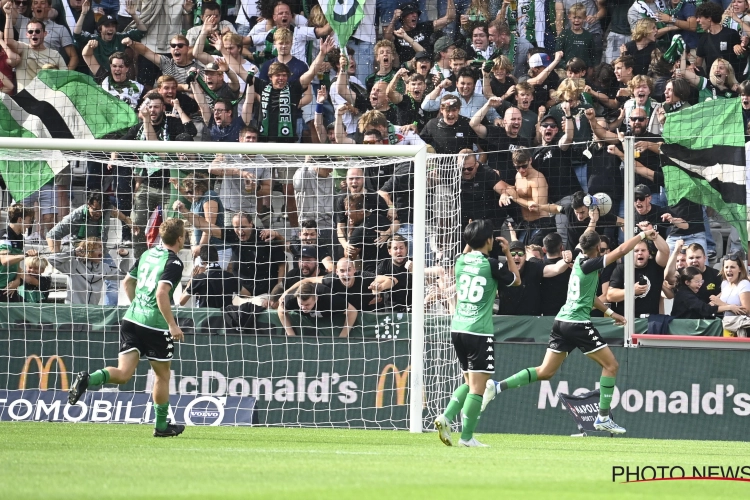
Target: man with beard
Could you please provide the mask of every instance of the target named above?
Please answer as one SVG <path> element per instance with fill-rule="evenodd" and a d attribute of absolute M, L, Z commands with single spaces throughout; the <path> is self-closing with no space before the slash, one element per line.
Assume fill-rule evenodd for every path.
<path fill-rule="evenodd" d="M 236 116 L 232 101 L 228 98 L 214 96 L 216 100 L 210 103 L 208 102 L 211 98 L 206 94 L 200 84 L 194 81 L 191 85 L 195 99 L 200 108 L 203 120 L 209 130 L 211 141 L 216 142 L 238 142 L 241 129 L 249 125 L 252 119 L 253 107 L 255 100 L 255 92 L 253 86 L 247 89 L 244 102 L 240 114 Z M 225 63 L 221 67 L 217 67 L 216 63 L 210 63 L 206 68 L 206 76 L 214 81 L 220 78 L 222 87 L 229 87 L 223 81 L 223 70 L 231 71 Z M 211 73 L 217 74 L 209 77 Z"/>
<path fill-rule="evenodd" d="M 391 224 L 390 220 L 377 210 L 365 206 L 365 197 L 361 194 L 347 195 L 345 203 L 348 220 L 348 241 L 346 257 L 353 260 L 361 260 L 363 270 L 375 273 L 379 263 L 385 255 L 385 243 L 390 236 Z"/>
<path fill-rule="evenodd" d="M 389 25 L 383 27 L 383 38 L 396 42 L 396 50 L 401 62 L 408 61 L 414 57 L 415 51 L 410 44 L 403 38 L 396 39 L 394 35 L 397 21 L 401 20 L 401 26 L 408 37 L 420 45 L 427 51 L 432 52 L 431 36 L 433 32 L 441 30 L 452 22 L 456 16 L 456 10 L 453 0 L 448 0 L 446 14 L 442 17 L 433 21 L 419 23 L 418 20 L 421 14 L 419 7 L 415 2 L 404 3 L 397 8 Z"/>
<path fill-rule="evenodd" d="M 390 278 L 393 283 L 389 291 L 385 296 L 383 305 L 387 308 L 395 312 L 407 312 L 411 309 L 412 301 L 412 264 L 408 257 L 408 243 L 404 237 L 400 235 L 393 235 L 388 244 L 388 252 L 391 258 L 382 260 L 377 267 L 377 275 Z"/>
<path fill-rule="evenodd" d="M 97 46 L 99 42 L 95 40 L 90 40 L 82 52 L 83 58 L 91 70 L 92 74 L 101 76 L 102 79 L 94 77 L 97 81 L 101 81 L 102 88 L 110 94 L 122 101 L 127 103 L 135 110 L 140 102 L 145 88 L 143 85 L 136 81 L 128 79 L 128 72 L 132 65 L 130 58 L 123 52 L 116 52 L 109 57 L 109 72 L 103 71 L 98 62 L 93 55 L 93 51 Z"/>
<path fill-rule="evenodd" d="M 432 146 L 437 154 L 455 154 L 464 149 L 471 149 L 477 152 L 479 139 L 471 126 L 468 118 L 460 114 L 462 105 L 460 99 L 452 94 L 447 94 L 441 98 L 439 116 L 429 121 L 421 131 L 420 136 L 424 141 Z"/>
<path fill-rule="evenodd" d="M 635 187 L 634 192 L 635 222 L 637 227 L 642 222 L 648 222 L 659 234 L 662 238 L 666 240 L 668 236 L 670 225 L 674 226 L 681 229 L 686 229 L 688 226 L 687 222 L 673 216 L 667 208 L 661 206 L 652 204 L 652 194 L 648 186 L 640 184 Z"/>
<path fill-rule="evenodd" d="M 516 78 L 520 78 L 524 76 L 526 72 L 527 52 L 534 47 L 525 37 L 519 37 L 511 31 L 508 24 L 498 19 L 494 19 L 489 25 L 488 32 L 490 41 L 499 55 L 504 55 L 509 58 L 514 67 L 513 74 Z"/>
<path fill-rule="evenodd" d="M 302 247 L 309 246 L 316 248 L 319 261 L 323 267 L 324 272 L 333 272 L 334 268 L 334 262 L 333 257 L 334 249 L 331 241 L 323 238 L 319 233 L 317 223 L 315 219 L 305 219 L 300 222 L 298 238 L 293 238 L 289 241 L 288 250 L 294 258 L 298 258 L 301 254 Z"/>
<path fill-rule="evenodd" d="M 497 172 L 493 170 L 486 168 L 479 163 L 477 156 L 471 149 L 464 149 L 459 152 L 459 158 L 462 159 L 460 196 L 461 200 L 461 227 L 463 231 L 471 220 L 487 219 L 493 221 L 493 227 L 500 228 L 507 211 L 498 208 L 498 191 L 504 187 Z"/>
<path fill-rule="evenodd" d="M 240 85 L 237 75 L 223 59 L 219 59 L 216 61 L 212 61 L 206 64 L 203 72 L 203 76 L 199 75 L 199 72 L 197 68 L 191 70 L 189 77 L 191 81 L 191 87 L 195 100 L 200 103 L 201 97 L 198 97 L 199 92 L 204 102 L 209 108 L 213 108 L 215 103 L 220 100 L 230 101 L 230 108 L 234 111 L 234 102 L 238 102 Z M 225 76 L 228 78 L 229 82 L 225 82 Z"/>
<path fill-rule="evenodd" d="M 346 254 L 348 243 L 348 239 L 347 224 L 348 220 L 346 210 L 346 200 L 349 195 L 360 194 L 365 195 L 365 207 L 373 207 L 382 214 L 386 215 L 388 211 L 388 207 L 382 197 L 375 191 L 366 188 L 365 183 L 365 172 L 363 168 L 358 167 L 354 167 L 347 170 L 346 177 L 346 192 L 337 195 L 334 202 L 334 222 L 336 226 L 336 230 L 337 240 Z"/>
<path fill-rule="evenodd" d="M 720 272 L 714 268 L 706 266 L 707 260 L 706 253 L 703 246 L 696 243 L 692 243 L 687 247 L 686 254 L 686 260 L 687 266 L 691 266 L 696 268 L 700 271 L 704 281 L 697 293 L 698 297 L 704 302 L 709 304 L 711 296 L 720 294 L 722 279 Z"/>
<path fill-rule="evenodd" d="M 281 298 L 278 309 L 278 316 L 287 336 L 296 336 L 293 326 L 295 326 L 287 311 L 299 311 L 300 316 L 314 321 L 321 319 L 333 320 L 336 313 L 346 313 L 346 319 L 339 337 L 344 338 L 348 337 L 350 331 L 356 321 L 358 314 L 357 310 L 340 294 L 332 294 L 330 289 L 323 285 L 309 282 L 300 284 L 291 294 L 288 290 Z"/>
<path fill-rule="evenodd" d="M 202 69 L 203 65 L 198 61 L 194 59 L 186 37 L 180 34 L 176 34 L 170 38 L 170 52 L 172 57 L 163 56 L 155 53 L 145 45 L 139 42 L 134 41 L 129 38 L 123 38 L 122 44 L 133 49 L 135 53 L 142 56 L 160 68 L 161 74 L 172 76 L 178 81 L 178 91 L 190 92 L 188 78 L 190 70 L 194 67 Z"/>
<path fill-rule="evenodd" d="M 312 278 L 325 275 L 326 270 L 319 261 L 317 246 L 301 246 L 301 248 L 297 266 L 286 272 L 284 282 L 284 288 L 287 292 L 297 283 L 306 278 Z"/>
<path fill-rule="evenodd" d="M 572 116 L 566 120 L 566 124 L 563 128 L 564 132 L 558 141 L 559 125 L 555 118 L 549 114 L 545 114 L 539 122 L 537 137 L 541 144 L 534 154 L 532 160 L 534 167 L 545 176 L 548 181 L 548 200 L 556 204 L 564 205 L 563 199 L 570 196 L 580 188 L 577 177 L 570 165 L 567 152 L 573 139 L 574 126 Z M 570 116 L 569 104 L 564 102 L 562 106 L 566 116 Z M 562 235 L 565 231 L 558 220 L 558 232 Z"/>
<path fill-rule="evenodd" d="M 27 24 L 26 35 L 28 43 L 14 41 L 13 29 L 10 13 L 10 3 L 6 3 L 3 7 L 6 17 L 4 35 L 8 49 L 19 55 L 19 62 L 15 69 L 16 71 L 17 91 L 21 91 L 34 79 L 41 68 L 46 65 L 53 65 L 61 69 L 66 68 L 64 60 L 58 52 L 45 45 L 45 24 L 40 21 L 32 20 Z"/>
<path fill-rule="evenodd" d="M 669 248 L 663 237 L 657 233 L 657 237 L 653 242 L 657 250 L 656 255 L 652 258 L 647 241 L 642 241 L 635 245 L 633 253 L 636 282 L 634 286 L 635 302 L 635 318 L 645 314 L 659 314 L 662 285 L 664 280 L 664 273 L 670 254 Z M 612 309 L 619 314 L 624 314 L 625 285 L 624 280 L 624 263 L 619 263 L 613 272 L 607 292 L 607 301 L 612 303 Z M 638 229 L 645 230 L 652 229 L 651 224 L 642 221 Z"/>
<path fill-rule="evenodd" d="M 135 41 L 140 41 L 146 34 L 147 28 L 140 19 L 136 10 L 136 1 L 130 0 L 126 3 L 127 12 L 132 18 L 136 28 L 122 33 L 117 33 L 117 19 L 112 16 L 102 16 L 97 23 L 97 33 L 83 32 L 83 25 L 86 15 L 91 7 L 91 0 L 85 0 L 82 7 L 82 13 L 77 22 L 74 29 L 75 40 L 79 47 L 83 47 L 93 40 L 98 42 L 93 54 L 101 68 L 108 69 L 108 59 L 113 53 L 125 51 L 126 46 L 123 42 L 125 38 Z"/>
<path fill-rule="evenodd" d="M 31 14 L 32 18 L 21 16 L 16 3 L 8 2 L 3 6 L 6 16 L 19 33 L 27 33 L 31 41 L 31 36 L 41 37 L 48 49 L 67 56 L 68 64 L 59 65 L 59 69 L 77 70 L 79 62 L 79 56 L 72 37 L 68 28 L 48 19 L 51 6 L 51 0 L 32 0 Z M 29 29 L 35 30 L 27 25 L 34 21 L 40 21 L 44 23 L 43 27 L 39 33 L 29 33 Z M 9 40 L 6 32 L 5 40 Z"/>
<path fill-rule="evenodd" d="M 532 141 L 519 135 L 522 123 L 522 115 L 520 110 L 516 108 L 508 108 L 505 113 L 502 127 L 482 125 L 482 123 L 489 110 L 500 104 L 502 98 L 493 97 L 471 118 L 470 125 L 478 137 L 485 140 L 486 150 L 492 152 L 488 154 L 488 166 L 498 172 L 502 181 L 512 185 L 515 179 L 516 172 L 512 165 L 512 155 L 514 150 L 532 146 Z"/>
<path fill-rule="evenodd" d="M 413 124 L 417 127 L 417 131 L 421 130 L 434 115 L 434 113 L 426 112 L 420 107 L 425 94 L 425 79 L 423 75 L 416 73 L 409 74 L 409 70 L 401 67 L 387 88 L 388 99 L 395 104 L 397 111 L 397 119 L 394 123 L 401 125 L 406 125 Z M 402 94 L 396 90 L 399 83 L 407 74 L 406 94 Z"/>
<path fill-rule="evenodd" d="M 487 99 L 481 94 L 475 92 L 476 80 L 476 76 L 473 70 L 468 67 L 464 67 L 458 73 L 458 78 L 456 82 L 456 91 L 450 92 L 445 90 L 454 84 L 449 78 L 444 80 L 426 97 L 422 103 L 422 109 L 431 113 L 439 110 L 442 97 L 449 95 L 455 95 L 461 102 L 461 115 L 469 119 L 487 104 Z M 490 123 L 494 123 L 500 117 L 494 108 L 501 103 L 495 100 L 495 104 L 491 108 L 487 108 L 484 113 Z"/>
<path fill-rule="evenodd" d="M 370 289 L 375 278 L 375 274 L 367 271 L 357 271 L 354 262 L 346 257 L 337 260 L 336 271 L 321 278 L 317 278 L 311 281 L 317 282 L 318 281 L 331 290 L 332 294 L 344 297 L 348 303 L 358 311 L 374 311 L 382 297 L 374 295 Z"/>

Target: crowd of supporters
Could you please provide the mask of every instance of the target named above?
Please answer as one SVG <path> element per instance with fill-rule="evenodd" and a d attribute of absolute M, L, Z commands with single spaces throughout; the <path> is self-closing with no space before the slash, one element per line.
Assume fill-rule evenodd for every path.
<path fill-rule="evenodd" d="M 707 100 L 741 98 L 745 124 L 750 118 L 749 48 L 750 8 L 746 2 L 571 0 L 551 2 L 475 0 L 364 1 L 364 16 L 345 49 L 336 46 L 330 25 L 316 1 L 234 0 L 175 3 L 101 0 L 1 0 L 0 91 L 11 95 L 24 90 L 42 68 L 88 73 L 107 92 L 132 106 L 140 121 L 121 136 L 123 140 L 427 145 L 428 151 L 456 158 L 451 164 L 460 171 L 460 229 L 474 219 L 491 219 L 498 232 L 512 236 L 512 255 L 522 274 L 521 290 L 499 293 L 499 314 L 554 315 L 563 303 L 574 249 L 583 231 L 598 231 L 604 253 L 634 231 L 651 225 L 661 234 L 654 243 L 643 242 L 635 251 L 637 316 L 664 313 L 664 300 L 674 299 L 673 317 L 688 318 L 745 315 L 750 309 L 750 285 L 738 235 L 712 231 L 713 212 L 687 199 L 668 204 L 659 148 L 666 115 Z M 209 168 L 189 173 L 160 167 L 134 168 L 117 163 L 113 153 L 112 164 L 88 162 L 86 203 L 71 208 L 71 176 L 62 174 L 10 209 L 0 260 L 3 298 L 40 302 L 49 286 L 48 265 L 69 276 L 68 302 L 117 304 L 120 273 L 106 247 L 113 219 L 120 220 L 120 241 L 131 242 L 135 259 L 148 247 L 146 227 L 156 207 L 185 219 L 192 228 L 193 275 L 178 302 L 230 309 L 233 294 L 251 298 L 244 311 L 277 307 L 282 324 L 291 335 L 290 309 L 312 317 L 345 312 L 344 336 L 360 311 L 409 311 L 415 174 L 410 162 L 336 170 L 323 161 L 279 163 L 258 155 L 216 155 Z M 450 311 L 452 259 L 462 248 L 428 240 L 425 273 L 434 284 L 426 299 Z M 636 136 L 636 228 L 623 228 L 623 136 Z M 600 297 L 618 311 L 625 295 L 622 263 L 602 272 Z M 53 255 L 23 255 L 24 235 L 31 226 Z M 589 207 L 587 194 L 606 192 L 614 203 L 606 216 Z M 428 189 L 440 193 L 440 178 L 428 172 Z M 284 199 L 280 215 L 272 207 L 272 192 Z M 729 255 L 716 271 L 717 253 Z M 283 230 L 272 222 L 283 216 Z"/>

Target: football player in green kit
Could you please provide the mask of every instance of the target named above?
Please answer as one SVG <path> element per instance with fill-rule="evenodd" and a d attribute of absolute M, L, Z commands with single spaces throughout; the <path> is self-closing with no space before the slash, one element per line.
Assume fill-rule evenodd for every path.
<path fill-rule="evenodd" d="M 653 228 L 640 233 L 605 255 L 600 255 L 599 247 L 600 237 L 594 230 L 586 231 L 580 238 L 568 286 L 567 301 L 555 318 L 546 355 L 541 366 L 525 369 L 506 379 L 499 382 L 492 380 L 487 381 L 482 404 L 482 410 L 499 392 L 523 386 L 539 380 L 548 380 L 553 377 L 571 351 L 577 348 L 601 366 L 599 413 L 594 423 L 595 429 L 621 435 L 627 431 L 614 422 L 609 416 L 616 375 L 619 366 L 614 355 L 590 321 L 590 314 L 593 307 L 614 319 L 617 325 L 625 325 L 625 318 L 606 307 L 596 295 L 599 272 L 634 249 L 637 243 L 646 239 L 655 240 L 658 234 Z"/>
<path fill-rule="evenodd" d="M 184 245 L 185 239 L 184 221 L 178 219 L 168 219 L 161 224 L 159 231 L 162 243 L 143 253 L 124 280 L 124 287 L 131 304 L 124 316 L 120 332 L 120 351 L 117 367 L 107 367 L 90 374 L 84 371 L 78 373 L 70 389 L 68 400 L 71 405 L 76 404 L 88 387 L 109 383 L 122 385 L 132 378 L 142 355 L 147 358 L 154 372 L 153 403 L 155 411 L 155 428 L 153 433 L 154 437 L 168 437 L 180 435 L 186 426 L 168 423 L 170 365 L 174 351 L 173 340 L 182 341 L 184 336 L 173 315 L 171 308 L 173 291 L 182 278 L 183 264 L 177 255 Z"/>
<path fill-rule="evenodd" d="M 488 255 L 494 244 L 492 221 L 478 220 L 469 223 L 464 232 L 467 245 L 462 255 L 458 257 L 455 267 L 457 303 L 451 326 L 452 342 L 466 382 L 455 390 L 443 414 L 437 417 L 435 424 L 441 441 L 451 447 L 450 423 L 462 410 L 463 416 L 461 437 L 458 445 L 470 447 L 486 447 L 472 436 L 481 411 L 483 390 L 494 371 L 494 331 L 492 317 L 493 305 L 496 297 L 498 285 L 517 286 L 521 283 L 517 267 L 510 255 L 509 244 L 503 237 L 499 239 L 507 261 L 507 266 Z"/>

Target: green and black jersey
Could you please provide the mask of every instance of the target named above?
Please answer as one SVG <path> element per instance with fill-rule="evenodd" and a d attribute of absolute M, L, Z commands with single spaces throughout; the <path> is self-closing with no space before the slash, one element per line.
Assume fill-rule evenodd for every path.
<path fill-rule="evenodd" d="M 556 320 L 568 322 L 588 322 L 591 318 L 591 311 L 594 305 L 598 284 L 600 271 L 606 267 L 606 254 L 593 258 L 588 258 L 585 254 L 581 253 L 576 256 L 569 281 L 566 302 L 557 315 Z"/>
<path fill-rule="evenodd" d="M 458 257 L 455 267 L 457 301 L 456 310 L 452 320 L 451 331 L 481 335 L 493 336 L 494 332 L 492 317 L 492 311 L 498 285 L 511 286 L 515 280 L 515 275 L 509 271 L 506 265 L 493 258 L 487 256 L 478 251 L 473 251 Z"/>
<path fill-rule="evenodd" d="M 184 265 L 175 253 L 159 245 L 144 252 L 128 274 L 132 278 L 137 279 L 135 298 L 125 314 L 124 319 L 144 327 L 157 330 L 168 330 L 169 326 L 159 310 L 156 299 L 156 294 L 158 283 L 165 282 L 171 285 L 169 295 L 171 303 L 175 287 L 181 280 Z"/>

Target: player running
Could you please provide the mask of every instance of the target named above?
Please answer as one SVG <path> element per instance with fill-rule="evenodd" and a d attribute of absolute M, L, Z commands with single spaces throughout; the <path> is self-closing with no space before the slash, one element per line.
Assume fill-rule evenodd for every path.
<path fill-rule="evenodd" d="M 492 221 L 478 220 L 469 223 L 464 232 L 467 245 L 463 253 L 457 260 L 455 268 L 457 303 L 451 326 L 452 342 L 466 381 L 455 390 L 443 414 L 437 417 L 435 425 L 442 443 L 452 447 L 450 424 L 459 411 L 463 411 L 462 430 L 459 444 L 468 447 L 486 447 L 472 436 L 482 408 L 482 394 L 489 379 L 494 372 L 494 331 L 492 317 L 493 306 L 499 284 L 506 286 L 519 286 L 521 282 L 516 265 L 511 257 L 508 243 L 504 238 L 500 238 L 502 250 L 507 259 L 507 266 L 488 255 L 494 245 Z"/>
<path fill-rule="evenodd" d="M 623 326 L 626 322 L 625 318 L 606 307 L 596 295 L 597 285 L 600 271 L 633 250 L 637 243 L 646 239 L 655 240 L 658 234 L 655 230 L 649 229 L 633 237 L 608 254 L 600 255 L 599 247 L 600 237 L 595 231 L 587 231 L 580 237 L 573 268 L 568 285 L 567 301 L 556 316 L 550 336 L 546 355 L 541 366 L 534 368 L 527 368 L 508 378 L 499 382 L 487 380 L 482 403 L 482 411 L 498 392 L 523 386 L 539 380 L 548 380 L 553 377 L 569 353 L 577 347 L 585 354 L 601 366 L 599 413 L 593 425 L 598 430 L 622 435 L 626 430 L 614 422 L 609 415 L 610 404 L 614 390 L 618 364 L 614 355 L 591 322 L 590 317 L 592 306 L 615 320 L 615 324 Z"/>
<path fill-rule="evenodd" d="M 124 287 L 131 304 L 124 316 L 120 332 L 120 351 L 117 368 L 107 367 L 90 374 L 84 371 L 78 373 L 69 391 L 68 401 L 72 405 L 76 404 L 88 387 L 101 385 L 106 383 L 125 384 L 132 378 L 141 356 L 146 356 L 155 374 L 153 397 L 155 413 L 155 428 L 153 433 L 154 437 L 168 437 L 180 435 L 186 426 L 168 423 L 170 365 L 173 355 L 173 340 L 181 341 L 185 337 L 176 322 L 171 309 L 173 291 L 182 278 L 183 264 L 176 254 L 183 248 L 185 239 L 184 221 L 172 218 L 163 222 L 159 229 L 162 244 L 144 252 L 124 280 Z"/>

